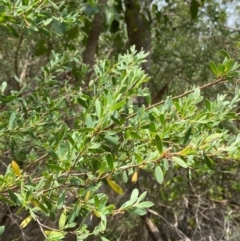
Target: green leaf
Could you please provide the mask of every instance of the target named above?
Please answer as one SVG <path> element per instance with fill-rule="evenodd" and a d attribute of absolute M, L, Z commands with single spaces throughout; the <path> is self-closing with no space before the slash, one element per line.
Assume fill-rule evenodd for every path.
<path fill-rule="evenodd" d="M 142 156 L 139 154 L 135 152 L 134 155 L 137 161 L 137 163 L 142 163 L 143 161 Z"/>
<path fill-rule="evenodd" d="M 13 203 L 13 201 L 9 199 L 4 196 L 0 195 L 0 200 L 2 200 L 2 201 L 7 203 L 8 204 L 12 206 L 16 205 L 14 201 Z"/>
<path fill-rule="evenodd" d="M 184 168 L 187 168 L 188 166 L 182 159 L 174 156 L 172 158 L 174 162 L 175 162 L 179 165 Z"/>
<path fill-rule="evenodd" d="M 102 114 L 101 101 L 100 103 L 99 99 L 96 99 L 95 103 L 96 111 L 98 118 L 101 119 Z"/>
<path fill-rule="evenodd" d="M 73 209 L 72 211 L 68 216 L 68 223 L 72 223 L 79 214 L 81 208 L 80 205 L 77 204 Z"/>
<path fill-rule="evenodd" d="M 97 195 L 95 195 L 94 198 L 94 203 L 96 208 L 98 209 L 99 205 L 100 205 L 100 201 Z"/>
<path fill-rule="evenodd" d="M 163 150 L 162 141 L 160 137 L 158 136 L 160 135 L 156 135 L 155 138 L 155 143 L 160 154 L 161 156 L 163 152 Z"/>
<path fill-rule="evenodd" d="M 205 143 L 209 143 L 220 139 L 223 135 L 223 133 L 216 133 L 212 134 L 205 139 Z"/>
<path fill-rule="evenodd" d="M 220 53 L 225 57 L 228 59 L 231 59 L 230 55 L 224 50 L 220 50 Z"/>
<path fill-rule="evenodd" d="M 154 204 L 155 203 L 148 201 L 144 201 L 146 202 L 137 203 L 139 204 L 133 205 L 139 208 L 148 208 L 153 206 Z"/>
<path fill-rule="evenodd" d="M 191 0 L 190 7 L 191 18 L 194 19 L 198 18 L 197 17 L 198 12 L 199 4 L 197 0 Z"/>
<path fill-rule="evenodd" d="M 205 164 L 206 164 L 211 170 L 214 163 L 214 161 L 206 155 L 204 153 L 203 155 Z"/>
<path fill-rule="evenodd" d="M 113 170 L 114 166 L 113 158 L 111 154 L 109 154 L 111 153 L 107 154 L 106 158 L 108 166 L 109 166 L 110 170 Z"/>
<path fill-rule="evenodd" d="M 160 166 L 156 166 L 155 171 L 155 175 L 156 179 L 158 182 L 158 183 L 162 184 L 163 182 L 163 172 Z"/>
<path fill-rule="evenodd" d="M 138 133 L 134 131 L 131 131 L 129 132 L 132 138 L 138 140 L 142 140 L 142 138 Z"/>
<path fill-rule="evenodd" d="M 2 235 L 5 229 L 5 226 L 0 226 L 0 235 Z"/>
<path fill-rule="evenodd" d="M 184 138 L 183 144 L 186 144 L 188 141 L 192 131 L 192 127 L 188 127 L 190 128 L 186 131 Z"/>
<path fill-rule="evenodd" d="M 138 202 L 140 202 L 146 197 L 147 193 L 147 191 L 143 192 L 140 196 L 139 195 Z"/>
<path fill-rule="evenodd" d="M 208 110 L 208 111 L 212 111 L 211 105 L 210 101 L 206 99 L 205 101 L 205 105 Z"/>
<path fill-rule="evenodd" d="M 131 195 L 130 199 L 133 203 L 138 199 L 139 191 L 136 187 L 132 192 Z"/>
<path fill-rule="evenodd" d="M 66 195 L 66 191 L 64 190 L 60 195 L 58 199 L 57 206 L 58 209 L 61 209 L 63 206 L 65 199 Z"/>
<path fill-rule="evenodd" d="M 99 174 L 101 175 L 106 172 L 107 163 L 108 162 L 104 161 L 101 163 L 101 165 L 99 169 Z"/>
<path fill-rule="evenodd" d="M 119 138 L 115 137 L 109 135 L 105 135 L 104 138 L 104 140 L 110 144 L 115 145 L 115 146 L 119 144 L 118 139 Z"/>
<path fill-rule="evenodd" d="M 87 127 L 89 128 L 93 128 L 94 126 L 91 115 L 87 114 L 86 117 L 85 121 L 86 120 L 85 122 Z"/>
<path fill-rule="evenodd" d="M 162 114 L 160 114 L 159 119 L 160 117 L 160 121 L 163 127 L 165 124 L 165 116 Z"/>
<path fill-rule="evenodd" d="M 79 104 L 83 107 L 87 109 L 88 107 L 88 102 L 81 98 L 78 98 L 77 100 Z"/>
<path fill-rule="evenodd" d="M 211 69 L 214 74 L 218 77 L 219 75 L 217 68 L 214 62 L 210 61 L 210 63 L 209 64 Z"/>
<path fill-rule="evenodd" d="M 59 228 L 61 229 L 65 226 L 67 219 L 66 211 L 64 210 L 63 210 L 60 216 L 58 223 Z"/>
<path fill-rule="evenodd" d="M 169 168 L 169 164 L 167 159 L 164 159 L 163 162 L 164 169 L 167 171 Z"/>
<path fill-rule="evenodd" d="M 91 128 L 88 127 L 84 128 L 78 129 L 78 132 L 90 133 L 90 132 L 94 131 L 94 128 Z"/>
<path fill-rule="evenodd" d="M 127 183 L 128 181 L 128 177 L 127 172 L 125 169 L 122 173 L 122 178 L 124 183 Z"/>
<path fill-rule="evenodd" d="M 11 199 L 15 204 L 16 205 L 20 205 L 20 201 L 17 195 L 11 191 L 9 191 L 9 195 Z"/>
<path fill-rule="evenodd" d="M 14 127 L 14 123 L 16 118 L 16 114 L 17 113 L 13 112 L 12 113 L 10 116 L 9 123 L 8 124 L 8 128 L 12 129 Z"/>
<path fill-rule="evenodd" d="M 53 171 L 64 171 L 65 169 L 57 165 L 51 164 L 47 164 L 48 168 L 52 170 Z"/>
<path fill-rule="evenodd" d="M 137 214 L 141 216 L 145 215 L 147 212 L 145 209 L 135 208 L 127 210 L 129 211 L 129 212 Z"/>
<path fill-rule="evenodd" d="M 155 133 L 156 131 L 156 127 L 154 123 L 152 121 L 149 125 L 149 129 L 150 131 Z"/>
<path fill-rule="evenodd" d="M 102 241 L 110 241 L 110 240 L 102 236 L 100 236 L 101 240 Z"/>
<path fill-rule="evenodd" d="M 126 102 L 125 101 L 121 101 L 113 105 L 110 109 L 112 111 L 114 111 L 120 108 L 125 105 Z"/>

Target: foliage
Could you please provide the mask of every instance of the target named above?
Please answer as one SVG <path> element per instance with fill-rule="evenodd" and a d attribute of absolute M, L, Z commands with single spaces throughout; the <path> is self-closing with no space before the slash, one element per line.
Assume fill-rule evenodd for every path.
<path fill-rule="evenodd" d="M 95 68 L 97 78 L 91 83 L 87 91 L 73 91 L 67 83 L 62 84 L 55 80 L 55 74 L 69 68 L 72 61 L 77 61 L 73 53 L 67 53 L 63 56 L 53 53 L 52 58 L 48 65 L 42 69 L 42 78 L 37 80 L 38 86 L 28 97 L 20 94 L 10 96 L 2 95 L 1 100 L 5 107 L 1 114 L 1 153 L 7 153 L 8 149 L 15 158 L 7 168 L 5 174 L 1 176 L 1 200 L 9 204 L 19 206 L 18 214 L 24 209 L 28 211 L 29 215 L 19 226 L 23 229 L 33 218 L 44 230 L 44 234 L 48 240 L 63 239 L 69 228 L 73 228 L 79 239 L 83 239 L 92 234 L 97 235 L 105 230 L 108 216 L 126 211 L 142 215 L 146 214 L 146 208 L 153 206 L 152 202 L 142 200 L 146 195 L 146 191 L 138 197 L 139 191 L 134 189 L 129 200 L 120 207 L 115 207 L 113 203 L 109 204 L 107 195 L 101 192 L 101 185 L 107 185 L 120 195 L 125 191 L 119 186 L 121 174 L 125 180 L 140 168 L 154 173 L 159 184 L 164 181 L 164 173 L 179 166 L 193 171 L 202 170 L 201 161 L 211 168 L 213 157 L 239 160 L 240 156 L 238 148 L 239 136 L 233 138 L 226 129 L 218 127 L 222 121 L 230 121 L 237 118 L 233 111 L 239 100 L 239 93 L 229 102 L 225 96 L 218 95 L 215 101 L 202 103 L 203 98 L 198 88 L 184 97 L 176 100 L 169 98 L 161 105 L 157 107 L 142 107 L 136 110 L 132 104 L 132 96 L 139 95 L 149 97 L 148 92 L 140 86 L 149 79 L 139 67 L 146 55 L 142 52 L 138 53 L 132 47 L 131 52 L 119 56 L 117 63 L 112 64 L 105 61 Z M 74 220 L 77 216 L 84 220 L 92 213 L 101 219 L 100 224 L 90 234 L 84 221 L 79 227 Z M 40 215 L 49 216 L 55 221 L 57 212 L 61 213 L 58 227 L 50 231 L 41 224 Z M 70 103 L 80 106 L 78 113 L 65 112 Z M 69 118 L 75 118 L 74 129 L 69 129 L 64 121 Z M 67 201 L 70 195 L 73 200 L 70 205 Z M 223 64 L 229 65 L 225 60 Z"/>
<path fill-rule="evenodd" d="M 31 224 L 35 223 L 46 240 L 62 240 L 70 234 L 76 235 L 79 241 L 95 235 L 107 241 L 105 233 L 110 219 L 127 212 L 133 215 L 143 216 L 151 211 L 150 207 L 159 205 L 157 199 L 161 196 L 162 203 L 174 202 L 183 196 L 188 186 L 183 184 L 183 179 L 187 176 L 187 182 L 195 196 L 199 195 L 192 187 L 192 180 L 201 180 L 201 175 L 209 178 L 223 164 L 237 167 L 240 159 L 239 143 L 240 135 L 234 135 L 230 127 L 238 118 L 237 109 L 239 104 L 240 92 L 236 88 L 234 97 L 220 94 L 209 100 L 203 97 L 201 90 L 223 83 L 231 86 L 239 76 L 239 64 L 226 51 L 222 50 L 223 62 L 219 64 L 210 61 L 210 68 L 217 79 L 200 87 L 193 88 L 175 97 L 168 97 L 163 101 L 152 104 L 151 95 L 145 85 L 150 79 L 141 67 L 148 55 L 142 51 L 137 53 L 133 46 L 124 54 L 119 54 L 116 60 L 99 60 L 94 67 L 94 74 L 90 81 L 85 81 L 89 75 L 89 68 L 80 62 L 79 51 L 69 43 L 65 49 L 63 40 L 58 51 L 45 50 L 42 44 L 35 44 L 41 47 L 39 51 L 34 51 L 35 55 L 48 54 L 46 60 L 38 62 L 38 72 L 30 85 L 17 75 L 14 80 L 20 84 L 20 88 L 11 92 L 7 91 L 8 82 L 1 82 L 0 145 L 1 160 L 0 191 L 0 199 L 7 209 L 15 208 L 14 217 L 21 217 L 18 227 L 24 234 Z M 62 0 L 57 6 L 53 1 L 26 1 L 1 1 L 2 14 L 0 24 L 17 38 L 20 32 L 24 36 L 33 32 L 53 37 L 50 41 L 58 39 L 54 34 L 64 35 L 70 41 L 71 30 L 76 30 L 75 24 L 87 23 L 94 11 L 99 11 L 92 0 L 87 4 L 82 2 L 86 15 L 82 17 L 83 9 L 73 10 L 74 1 L 65 5 Z M 157 182 L 146 183 L 143 190 L 142 185 L 132 187 L 136 182 L 150 176 Z M 191 1 L 191 18 L 196 19 L 198 8 L 197 1 Z M 138 107 L 133 104 L 136 97 L 142 97 L 146 99 L 147 106 Z M 171 192 L 153 192 L 149 187 L 151 183 Z M 198 227 L 198 218 L 187 220 L 188 228 Z M 209 196 L 221 202 L 223 197 L 212 189 Z M 73 74 L 79 81 L 73 85 L 68 77 L 69 73 Z M 0 229 L 1 236 L 9 227 L 2 225 Z M 203 185 L 196 185 L 196 189 L 205 189 Z M 97 224 L 92 225 L 93 219 L 98 219 Z M 234 183 L 230 188 L 237 190 Z"/>

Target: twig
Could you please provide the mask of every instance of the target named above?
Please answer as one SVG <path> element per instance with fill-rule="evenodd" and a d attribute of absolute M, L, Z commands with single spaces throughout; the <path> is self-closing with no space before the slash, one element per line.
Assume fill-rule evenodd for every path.
<path fill-rule="evenodd" d="M 23 36 L 24 36 L 22 33 L 18 42 L 17 49 L 15 55 L 14 63 L 15 67 L 15 73 L 17 77 L 18 75 L 18 56 L 22 41 L 23 41 Z"/>
<path fill-rule="evenodd" d="M 214 81 L 199 87 L 200 91 L 201 90 L 205 89 L 209 87 L 225 81 L 227 79 L 223 78 L 220 78 Z M 175 100 L 183 97 L 186 96 L 191 93 L 195 91 L 194 90 L 190 90 L 186 92 L 177 96 L 173 97 L 172 100 Z M 145 109 L 146 111 L 158 106 L 164 104 L 166 100 L 162 100 L 164 101 L 161 101 L 148 107 Z M 125 119 L 129 119 L 137 115 L 137 113 L 134 113 L 130 115 Z"/>
<path fill-rule="evenodd" d="M 45 238 L 47 238 L 47 237 L 42 227 L 43 226 L 37 218 L 36 220 L 42 233 Z"/>

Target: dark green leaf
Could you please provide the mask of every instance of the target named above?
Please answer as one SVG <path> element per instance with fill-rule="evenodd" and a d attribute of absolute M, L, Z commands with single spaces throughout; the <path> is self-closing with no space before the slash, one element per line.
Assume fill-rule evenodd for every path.
<path fill-rule="evenodd" d="M 160 114 L 159 119 L 160 117 L 160 121 L 163 127 L 165 124 L 165 116 L 162 114 Z"/>
<path fill-rule="evenodd" d="M 204 161 L 207 166 L 211 169 L 212 169 L 214 162 L 212 159 L 207 156 L 208 155 L 203 154 L 204 158 Z"/>
<path fill-rule="evenodd" d="M 109 166 L 110 170 L 113 170 L 114 167 L 113 158 L 111 154 L 107 154 L 106 158 L 108 166 Z"/>
<path fill-rule="evenodd" d="M 11 191 L 9 191 L 9 196 L 13 202 L 17 205 L 20 205 L 20 201 L 16 194 Z"/>
<path fill-rule="evenodd" d="M 160 135 L 156 135 L 155 138 L 155 143 L 160 154 L 161 155 L 163 151 L 162 141 L 160 137 L 158 136 Z"/>
<path fill-rule="evenodd" d="M 218 77 L 219 76 L 217 68 L 214 62 L 210 61 L 209 65 L 210 63 L 210 67 L 213 73 Z"/>
<path fill-rule="evenodd" d="M 186 131 L 184 138 L 183 144 L 186 144 L 188 141 L 192 131 L 192 127 L 188 127 L 190 128 Z"/>
<path fill-rule="evenodd" d="M 87 109 L 88 107 L 88 102 L 80 98 L 77 99 L 77 100 L 79 104 L 83 107 Z"/>
<path fill-rule="evenodd" d="M 57 165 L 51 164 L 47 164 L 48 168 L 52 171 L 64 171 L 65 169 Z"/>
<path fill-rule="evenodd" d="M 194 19 L 196 19 L 198 14 L 198 12 L 199 4 L 197 0 L 191 0 L 190 7 L 191 18 Z"/>

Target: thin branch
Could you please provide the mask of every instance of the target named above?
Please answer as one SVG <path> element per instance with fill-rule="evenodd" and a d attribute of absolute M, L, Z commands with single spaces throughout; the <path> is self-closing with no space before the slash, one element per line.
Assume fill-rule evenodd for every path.
<path fill-rule="evenodd" d="M 205 89 L 209 87 L 225 81 L 227 80 L 224 78 L 220 78 L 214 81 L 199 87 L 200 91 L 201 90 Z M 195 91 L 194 90 L 190 90 L 186 92 L 177 96 L 173 97 L 172 100 L 175 100 L 183 97 L 186 96 L 191 93 Z M 152 105 L 151 105 L 145 109 L 146 111 L 158 106 L 164 104 L 166 100 L 163 100 L 159 102 Z M 127 120 L 137 115 L 137 113 L 134 113 L 130 115 L 126 118 Z"/>
<path fill-rule="evenodd" d="M 43 226 L 37 218 L 36 220 L 42 233 L 45 238 L 47 238 L 47 237 L 42 227 Z"/>
<path fill-rule="evenodd" d="M 18 56 L 19 52 L 23 39 L 24 36 L 23 33 L 22 33 L 19 39 L 16 52 L 15 55 L 14 63 L 15 69 L 15 73 L 17 77 L 18 75 Z"/>

